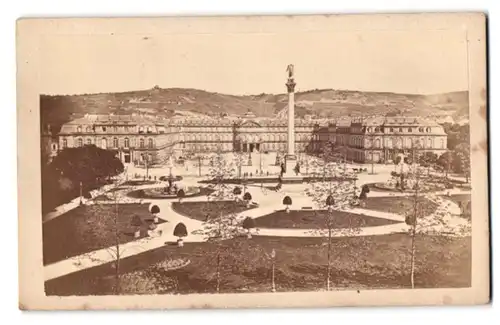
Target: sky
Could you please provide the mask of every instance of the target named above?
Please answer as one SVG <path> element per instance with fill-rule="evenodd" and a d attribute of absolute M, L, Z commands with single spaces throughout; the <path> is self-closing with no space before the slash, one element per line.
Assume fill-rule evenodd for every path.
<path fill-rule="evenodd" d="M 235 95 L 286 92 L 286 68 L 289 63 L 295 66 L 296 91 L 331 88 L 336 89 L 428 94 L 467 90 L 467 50 L 463 32 L 450 30 L 410 31 L 380 31 L 339 32 L 219 33 L 164 34 L 76 35 L 55 35 L 45 38 L 41 45 L 41 92 L 45 94 L 74 94 L 124 91 L 149 89 L 156 85 L 162 88 L 193 88 Z"/>

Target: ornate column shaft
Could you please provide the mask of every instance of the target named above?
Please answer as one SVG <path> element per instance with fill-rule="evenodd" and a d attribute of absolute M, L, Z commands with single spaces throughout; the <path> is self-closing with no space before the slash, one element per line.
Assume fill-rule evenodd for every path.
<path fill-rule="evenodd" d="M 293 78 L 289 78 L 286 84 L 288 92 L 288 128 L 287 145 L 288 151 L 287 153 L 290 158 L 294 157 L 295 153 L 295 144 L 294 115 L 295 117 L 294 110 L 294 91 L 296 83 Z"/>

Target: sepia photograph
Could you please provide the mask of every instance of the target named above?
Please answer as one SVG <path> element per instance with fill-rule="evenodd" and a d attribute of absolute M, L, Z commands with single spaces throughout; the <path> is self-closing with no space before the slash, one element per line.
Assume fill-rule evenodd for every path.
<path fill-rule="evenodd" d="M 19 214 L 21 303 L 25 309 L 183 308 L 256 307 L 313 307 L 349 305 L 476 304 L 489 302 L 488 157 L 486 126 L 486 57 L 485 20 L 482 14 L 396 14 L 392 15 L 247 16 L 221 17 L 22 19 L 18 21 Z"/>

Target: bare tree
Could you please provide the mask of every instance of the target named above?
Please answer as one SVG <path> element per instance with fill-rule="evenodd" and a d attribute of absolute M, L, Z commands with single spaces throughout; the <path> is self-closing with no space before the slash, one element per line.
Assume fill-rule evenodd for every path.
<path fill-rule="evenodd" d="M 335 153 L 332 146 L 325 146 L 320 159 L 314 162 L 313 167 L 312 180 L 307 189 L 306 194 L 312 197 L 316 205 L 320 210 L 320 217 L 324 218 L 321 226 L 313 232 L 325 238 L 327 245 L 327 256 L 326 289 L 331 290 L 331 265 L 332 255 L 335 251 L 335 247 L 342 244 L 338 241 L 334 244 L 333 238 L 343 236 L 353 236 L 360 232 L 360 228 L 350 223 L 340 228 L 338 228 L 335 212 L 348 210 L 351 206 L 356 195 L 355 180 L 355 176 L 346 172 L 339 162 L 335 158 Z"/>
<path fill-rule="evenodd" d="M 416 240 L 418 235 L 436 235 L 444 240 L 457 236 L 466 236 L 470 234 L 470 222 L 464 219 L 459 222 L 452 222 L 455 217 L 452 212 L 453 207 L 451 202 L 446 200 L 439 196 L 425 191 L 426 187 L 424 173 L 424 169 L 413 163 L 407 174 L 406 179 L 411 194 L 410 198 L 411 202 L 411 206 L 405 213 L 405 221 L 409 228 L 409 234 L 411 239 L 410 258 L 410 283 L 412 288 L 415 288 L 415 269 L 418 251 L 417 250 Z M 430 201 L 438 207 L 428 215 L 429 211 L 428 205 Z"/>
<path fill-rule="evenodd" d="M 93 245 L 97 248 L 104 247 L 104 250 L 111 259 L 114 270 L 114 293 L 117 295 L 121 293 L 121 271 L 120 267 L 122 258 L 126 250 L 122 245 L 131 240 L 127 237 L 133 236 L 124 230 L 129 229 L 133 220 L 122 215 L 120 209 L 121 204 L 126 203 L 126 199 L 120 195 L 121 185 L 123 179 L 116 179 L 114 185 L 106 192 L 111 194 L 111 198 L 105 193 L 87 201 L 88 217 L 80 225 L 79 230 L 84 241 Z M 87 259 L 93 262 L 107 262 L 107 259 L 102 260 L 96 256 L 95 251 L 80 256 L 75 264 L 82 264 L 83 260 Z M 139 244 L 135 245 L 131 245 L 126 249 L 135 249 L 142 250 L 142 246 Z M 127 187 L 126 191 L 130 191 L 133 187 Z"/>
<path fill-rule="evenodd" d="M 210 187 L 213 191 L 210 195 L 212 208 L 209 212 L 209 218 L 203 223 L 203 227 L 195 232 L 204 236 L 208 243 L 213 245 L 213 249 L 211 252 L 216 256 L 211 256 L 209 260 L 211 263 L 215 261 L 215 266 L 216 292 L 219 293 L 221 284 L 221 271 L 224 267 L 224 263 L 234 251 L 231 246 L 228 240 L 244 234 L 244 230 L 236 213 L 236 201 L 231 187 L 227 184 L 227 180 L 233 177 L 235 170 L 233 162 L 224 157 L 220 147 L 210 161 L 209 168 L 209 173 L 212 183 Z M 231 205 L 226 205 L 228 201 L 234 201 L 234 209 L 231 209 Z"/>

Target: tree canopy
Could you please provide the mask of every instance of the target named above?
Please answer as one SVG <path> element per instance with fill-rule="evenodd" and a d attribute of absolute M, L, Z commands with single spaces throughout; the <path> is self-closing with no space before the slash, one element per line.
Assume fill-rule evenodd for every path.
<path fill-rule="evenodd" d="M 246 192 L 243 197 L 244 200 L 248 201 L 252 200 L 252 197 L 250 193 L 248 192 Z"/>
<path fill-rule="evenodd" d="M 116 157 L 116 153 L 112 151 L 99 148 L 93 145 L 85 145 L 87 146 L 72 148 L 65 148 L 54 158 L 50 165 L 55 170 L 65 177 L 76 183 L 92 184 L 104 179 L 118 175 L 124 171 L 124 166 L 118 157 Z"/>
<path fill-rule="evenodd" d="M 285 196 L 283 200 L 283 204 L 286 205 L 292 205 L 292 198 L 291 200 L 290 196 Z"/>

